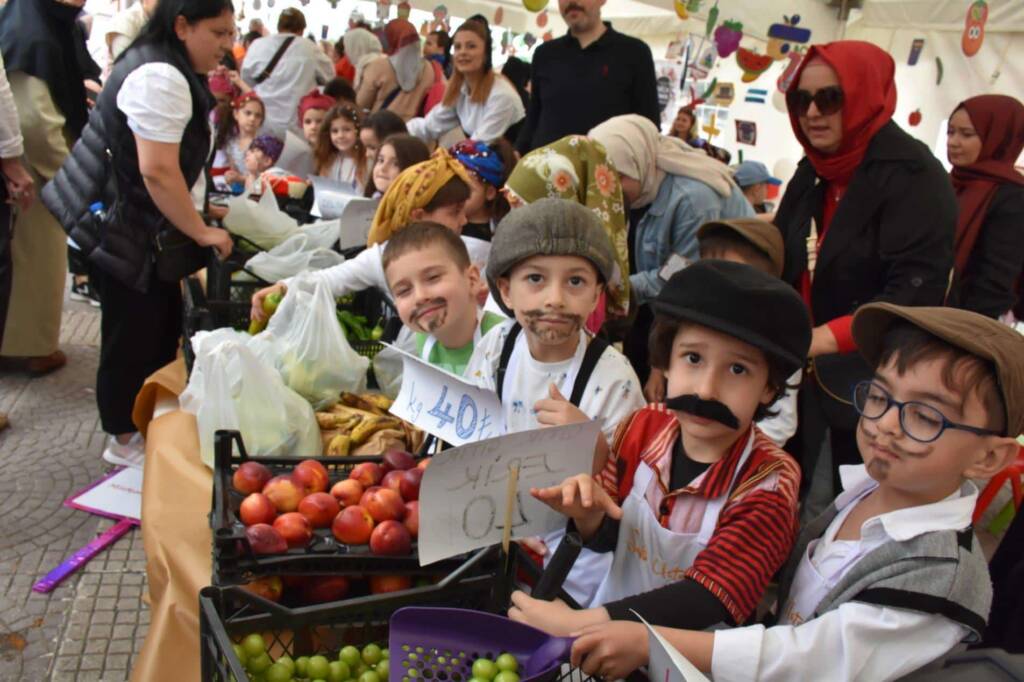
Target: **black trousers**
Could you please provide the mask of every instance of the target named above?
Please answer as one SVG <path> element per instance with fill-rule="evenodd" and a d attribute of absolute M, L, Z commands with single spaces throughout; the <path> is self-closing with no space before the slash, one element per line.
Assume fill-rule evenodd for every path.
<path fill-rule="evenodd" d="M 785 450 L 793 456 L 801 466 L 801 501 L 806 497 L 814 477 L 814 473 L 826 438 L 828 438 L 832 457 L 831 467 L 832 497 L 837 496 L 842 490 L 838 472 L 838 466 L 863 463 L 857 446 L 855 421 L 851 429 L 848 424 L 840 425 L 829 422 L 822 407 L 822 402 L 828 399 L 812 377 L 806 371 L 798 395 L 798 429 L 794 436 L 787 442 Z"/>
<path fill-rule="evenodd" d="M 131 416 L 135 399 L 147 377 L 175 358 L 182 330 L 182 304 L 180 284 L 162 282 L 154 276 L 146 293 L 137 292 L 97 267 L 91 267 L 89 279 L 99 294 L 102 306 L 100 359 L 97 374 L 97 403 L 104 432 L 115 435 L 136 432 Z"/>
<path fill-rule="evenodd" d="M 13 214 L 10 205 L 6 203 L 7 192 L 1 177 L 0 179 L 0 345 L 2 345 L 9 303 L 12 290 L 12 281 L 13 271 L 11 245 L 13 237 Z"/>

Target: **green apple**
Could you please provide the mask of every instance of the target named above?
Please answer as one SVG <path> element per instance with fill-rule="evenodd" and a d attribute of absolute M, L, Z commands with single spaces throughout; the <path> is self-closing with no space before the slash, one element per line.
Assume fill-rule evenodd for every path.
<path fill-rule="evenodd" d="M 514 656 L 508 653 L 502 653 L 495 661 L 499 671 L 505 671 L 518 672 L 518 663 Z"/>
<path fill-rule="evenodd" d="M 345 663 L 352 669 L 360 664 L 362 660 L 360 651 L 354 646 L 349 645 L 342 649 L 339 654 L 339 660 Z"/>
<path fill-rule="evenodd" d="M 328 659 L 324 656 L 320 655 L 310 657 L 307 671 L 308 677 L 315 679 L 327 679 L 330 669 Z"/>
<path fill-rule="evenodd" d="M 472 677 L 490 681 L 494 679 L 498 672 L 495 662 L 485 658 L 480 658 L 473 662 L 472 667 Z"/>

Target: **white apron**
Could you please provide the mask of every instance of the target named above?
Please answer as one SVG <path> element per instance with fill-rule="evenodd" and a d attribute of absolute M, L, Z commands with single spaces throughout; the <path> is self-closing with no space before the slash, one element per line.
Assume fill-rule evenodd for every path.
<path fill-rule="evenodd" d="M 590 606 L 595 593 L 613 563 L 611 553 L 601 553 L 583 548 L 577 558 L 570 572 L 561 586 L 583 609 Z M 581 331 L 581 342 L 564 378 L 558 388 L 564 396 L 570 396 L 589 343 L 589 337 Z M 523 354 L 529 352 L 527 344 L 525 331 L 520 331 L 510 356 L 506 370 L 506 377 L 516 377 Z M 565 535 L 565 529 L 549 533 L 542 538 L 549 550 L 543 561 L 546 567 Z"/>
<path fill-rule="evenodd" d="M 646 495 L 658 486 L 657 472 L 641 460 L 636 472 L 631 492 L 622 506 L 623 514 L 612 567 L 593 600 L 593 605 L 597 606 L 654 590 L 683 579 L 685 571 L 691 566 L 699 553 L 706 548 L 715 531 L 721 510 L 728 499 L 737 478 L 752 450 L 753 440 L 752 433 L 735 469 L 728 491 L 707 502 L 698 533 L 678 533 L 663 527 L 651 507 Z M 682 512 L 681 506 L 677 504 L 672 513 Z"/>

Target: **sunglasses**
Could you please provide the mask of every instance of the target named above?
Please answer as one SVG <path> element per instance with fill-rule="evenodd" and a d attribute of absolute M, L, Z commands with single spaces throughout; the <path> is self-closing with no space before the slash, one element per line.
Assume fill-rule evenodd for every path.
<path fill-rule="evenodd" d="M 840 86 L 829 86 L 821 89 L 812 94 L 805 90 L 791 90 L 786 93 L 786 101 L 788 109 L 800 116 L 805 116 L 813 102 L 820 115 L 826 116 L 834 114 L 841 110 L 844 102 L 844 94 Z"/>

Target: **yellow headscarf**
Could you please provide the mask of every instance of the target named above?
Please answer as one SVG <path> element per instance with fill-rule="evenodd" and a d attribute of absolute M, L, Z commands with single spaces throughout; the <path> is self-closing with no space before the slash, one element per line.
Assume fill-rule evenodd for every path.
<path fill-rule="evenodd" d="M 393 233 L 409 225 L 411 211 L 426 207 L 442 187 L 453 177 L 457 176 L 469 185 L 470 179 L 463 165 L 449 155 L 445 148 L 438 148 L 429 160 L 409 167 L 400 173 L 383 196 L 377 209 L 367 240 L 369 246 L 387 241 Z"/>

